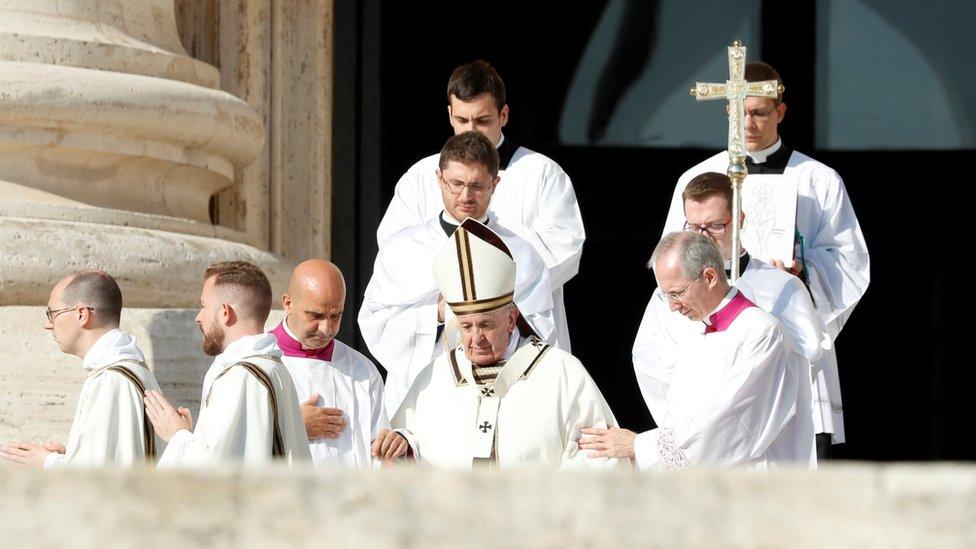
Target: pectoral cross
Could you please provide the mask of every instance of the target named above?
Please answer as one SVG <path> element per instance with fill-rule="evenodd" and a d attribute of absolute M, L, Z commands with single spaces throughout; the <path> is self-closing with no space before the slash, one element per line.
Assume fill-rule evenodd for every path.
<path fill-rule="evenodd" d="M 486 386 L 482 388 L 481 393 L 483 397 L 490 397 L 494 395 L 494 391 L 493 387 Z"/>
<path fill-rule="evenodd" d="M 732 251 L 732 284 L 737 281 L 739 274 L 739 255 L 736 251 L 740 249 L 741 185 L 748 173 L 745 163 L 744 124 L 744 101 L 746 97 L 755 97 L 776 98 L 786 89 L 775 81 L 747 82 L 744 77 L 746 54 L 746 48 L 737 39 L 728 49 L 729 79 L 723 84 L 697 82 L 690 92 L 698 101 L 726 99 L 728 103 L 728 153 L 730 160 L 728 172 L 733 188 Z"/>
<path fill-rule="evenodd" d="M 478 427 L 483 433 L 487 433 L 488 430 L 492 429 L 492 425 L 489 422 L 485 421 Z"/>

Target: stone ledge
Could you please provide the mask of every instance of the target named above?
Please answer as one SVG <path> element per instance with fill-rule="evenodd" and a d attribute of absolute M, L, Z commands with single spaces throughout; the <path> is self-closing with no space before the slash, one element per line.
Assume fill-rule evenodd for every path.
<path fill-rule="evenodd" d="M 0 468 L 0 536 L 5 546 L 72 547 L 378 547 L 794 547 L 972 547 L 976 542 L 976 467 L 959 465 L 842 465 L 816 472 L 783 470 L 761 473 L 732 470 L 645 474 L 630 472 L 595 474 L 528 470 L 505 472 L 483 470 L 470 473 L 437 471 L 410 467 L 379 471 L 290 470 L 284 469 L 171 472 L 110 470 L 26 472 Z"/>

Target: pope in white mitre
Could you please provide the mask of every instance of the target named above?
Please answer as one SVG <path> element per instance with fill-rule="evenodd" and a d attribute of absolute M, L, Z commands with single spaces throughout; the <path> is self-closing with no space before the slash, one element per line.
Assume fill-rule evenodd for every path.
<path fill-rule="evenodd" d="M 519 310 L 513 302 L 517 266 L 504 242 L 486 226 L 469 218 L 454 232 L 435 259 L 433 269 L 439 289 L 456 317 L 454 322 L 460 330 L 460 345 L 444 353 L 417 377 L 392 423 L 408 440 L 414 459 L 440 467 L 464 469 L 480 463 L 505 468 L 534 464 L 557 468 L 612 468 L 626 466 L 628 462 L 611 458 L 588 459 L 576 444 L 582 428 L 594 424 L 610 428 L 617 423 L 602 394 L 581 363 L 570 354 L 517 331 Z"/>

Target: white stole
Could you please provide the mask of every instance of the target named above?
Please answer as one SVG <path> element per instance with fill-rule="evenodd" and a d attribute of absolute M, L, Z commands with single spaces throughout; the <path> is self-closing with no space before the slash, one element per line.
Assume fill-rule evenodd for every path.
<path fill-rule="evenodd" d="M 523 377 L 549 347 L 545 345 L 540 349 L 535 345 L 530 344 L 523 346 L 514 353 L 501 369 L 493 384 L 479 385 L 475 379 L 472 362 L 466 360 L 458 364 L 461 375 L 472 387 L 481 387 L 479 397 L 479 405 L 472 451 L 472 459 L 494 460 L 497 437 L 497 420 L 501 402 L 511 387 Z M 456 349 L 451 351 L 451 361 L 457 364 Z"/>

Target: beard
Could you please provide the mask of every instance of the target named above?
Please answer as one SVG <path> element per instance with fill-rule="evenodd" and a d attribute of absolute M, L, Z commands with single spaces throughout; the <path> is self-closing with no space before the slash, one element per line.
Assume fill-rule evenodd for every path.
<path fill-rule="evenodd" d="M 201 325 L 200 329 L 203 334 L 203 352 L 208 356 L 217 356 L 223 351 L 225 334 L 216 323 L 211 331 L 205 331 Z"/>

